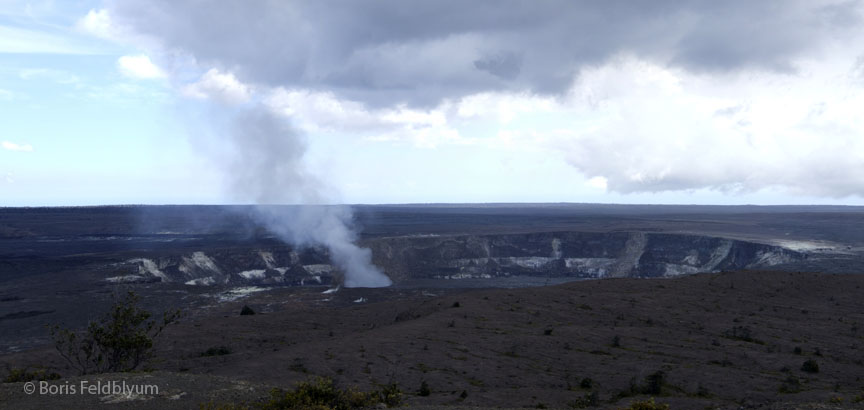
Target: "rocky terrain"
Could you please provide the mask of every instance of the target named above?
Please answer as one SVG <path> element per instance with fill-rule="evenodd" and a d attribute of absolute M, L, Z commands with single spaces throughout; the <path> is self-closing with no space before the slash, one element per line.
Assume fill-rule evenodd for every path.
<path fill-rule="evenodd" d="M 860 408 L 864 395 L 864 296 L 864 276 L 784 272 L 740 271 L 682 276 L 670 279 L 616 279 L 573 282 L 556 286 L 513 289 L 344 289 L 327 295 L 314 288 L 278 288 L 250 295 L 243 299 L 193 311 L 165 333 L 149 366 L 157 372 L 138 375 L 100 375 L 165 383 L 161 394 L 129 397 L 115 405 L 103 396 L 75 396 L 79 403 L 106 408 L 195 408 L 200 402 L 243 402 L 266 396 L 269 387 L 286 387 L 312 376 L 332 377 L 341 385 L 369 389 L 380 383 L 398 382 L 410 406 L 441 405 L 570 408 L 620 408 L 637 399 L 651 397 L 676 409 L 715 408 Z M 63 398 L 25 395 L 20 382 L 0 387 L 0 401 L 8 408 L 40 408 L 62 405 Z M 5 366 L 47 366 L 69 375 L 69 370 L 49 347 L 1 357 Z M 237 314 L 247 304 L 259 313 L 250 317 Z M 423 381 L 430 387 L 429 396 L 416 395 Z"/>
<path fill-rule="evenodd" d="M 338 289 L 342 276 L 324 249 L 284 244 L 249 217 L 249 207 L 109 207 L 0 209 L 0 372 L 23 366 L 45 366 L 64 374 L 64 383 L 78 381 L 50 347 L 46 325 L 80 328 L 106 310 L 115 295 L 131 290 L 142 296 L 142 306 L 154 312 L 177 307 L 186 313 L 181 324 L 168 329 L 149 366 L 156 373 L 111 375 L 105 377 L 156 379 L 171 387 L 159 394 L 130 401 L 103 397 L 75 397 L 78 408 L 96 405 L 188 408 L 213 399 L 217 403 L 256 400 L 272 387 L 285 387 L 315 375 L 333 377 L 340 385 L 367 388 L 397 380 L 413 406 L 622 407 L 635 398 L 653 396 L 678 408 L 781 408 L 855 406 L 864 385 L 859 348 L 864 250 L 864 210 L 853 207 L 727 207 L 722 206 L 492 205 L 360 206 L 353 210 L 359 245 L 371 249 L 373 262 L 395 282 L 386 289 Z M 61 404 L 48 397 L 22 397 L 19 385 L 2 385 L 0 407 L 11 401 L 14 408 L 42 408 Z M 238 317 L 242 305 L 249 304 L 259 315 Z M 427 397 L 413 394 L 425 380 L 432 392 Z M 800 370 L 808 359 L 818 363 L 818 373 Z"/>

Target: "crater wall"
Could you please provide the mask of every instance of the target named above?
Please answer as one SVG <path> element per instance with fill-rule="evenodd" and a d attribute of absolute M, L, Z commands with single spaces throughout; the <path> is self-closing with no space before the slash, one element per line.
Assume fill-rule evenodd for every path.
<path fill-rule="evenodd" d="M 805 259 L 805 254 L 778 246 L 710 236 L 641 232 L 544 232 L 540 233 L 514 234 L 385 237 L 362 241 L 360 245 L 372 249 L 373 262 L 397 283 L 415 279 L 443 279 L 447 280 L 497 278 L 523 275 L 568 278 L 659 277 L 726 270 L 768 267 L 792 263 Z M 294 249 L 273 246 L 265 248 L 250 247 L 240 248 L 189 250 L 181 254 L 134 258 L 119 263 L 108 281 L 121 282 L 153 281 L 182 283 L 190 285 L 243 284 L 319 285 L 338 282 L 340 273 L 331 263 L 326 250 L 319 248 Z"/>

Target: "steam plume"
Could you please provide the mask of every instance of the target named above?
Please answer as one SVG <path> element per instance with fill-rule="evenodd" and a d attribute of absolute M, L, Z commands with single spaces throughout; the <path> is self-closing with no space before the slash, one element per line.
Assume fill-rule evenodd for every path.
<path fill-rule="evenodd" d="M 354 245 L 355 235 L 348 227 L 351 219 L 351 211 L 347 206 L 333 205 L 324 205 L 323 183 L 305 169 L 303 159 L 306 149 L 305 140 L 286 121 L 263 106 L 257 105 L 243 112 L 233 119 L 230 129 L 230 177 L 233 191 L 245 200 L 250 199 L 257 203 L 256 217 L 284 241 L 298 245 L 313 244 L 325 246 L 330 252 L 333 262 L 345 272 L 344 285 L 348 287 L 376 287 L 389 286 L 392 282 L 371 263 L 371 251 Z M 287 203 L 302 204 L 298 206 L 276 206 Z"/>

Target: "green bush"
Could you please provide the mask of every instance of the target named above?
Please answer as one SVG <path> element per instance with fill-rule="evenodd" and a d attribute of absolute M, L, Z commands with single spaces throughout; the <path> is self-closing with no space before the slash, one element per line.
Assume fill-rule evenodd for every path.
<path fill-rule="evenodd" d="M 801 383 L 799 379 L 793 375 L 789 375 L 782 383 L 778 390 L 781 393 L 791 394 L 801 392 Z"/>
<path fill-rule="evenodd" d="M 138 307 L 138 296 L 129 291 L 122 299 L 115 300 L 110 311 L 98 321 L 91 321 L 85 331 L 81 332 L 60 328 L 57 324 L 49 329 L 56 349 L 65 360 L 82 375 L 95 373 L 132 371 L 150 356 L 154 339 L 170 324 L 176 322 L 180 314 L 179 310 L 165 312 L 160 321 L 150 320 L 151 313 Z"/>
<path fill-rule="evenodd" d="M 810 373 L 818 373 L 819 371 L 819 367 L 817 362 L 811 359 L 809 359 L 802 364 L 801 369 L 802 371 Z"/>
<path fill-rule="evenodd" d="M 640 394 L 651 395 L 661 395 L 666 384 L 666 374 L 661 369 L 655 372 L 646 376 L 642 384 L 637 383 L 635 378 L 631 380 L 629 394 L 632 395 Z M 624 396 L 627 395 L 625 391 Z"/>
<path fill-rule="evenodd" d="M 764 344 L 764 342 L 753 337 L 753 332 L 749 327 L 745 326 L 736 326 L 724 332 L 724 336 L 730 339 L 760 344 Z"/>
<path fill-rule="evenodd" d="M 670 410 L 670 405 L 663 403 L 656 404 L 653 397 L 646 401 L 635 401 L 631 403 L 629 407 L 624 408 L 621 410 Z"/>
<path fill-rule="evenodd" d="M 349 410 L 371 408 L 382 403 L 388 407 L 395 407 L 401 404 L 402 393 L 396 384 L 383 385 L 377 390 L 369 392 L 361 392 L 353 388 L 345 389 L 336 388 L 332 379 L 319 377 L 297 384 L 293 390 L 272 389 L 268 398 L 260 402 L 250 404 L 246 403 L 234 403 L 220 404 L 212 402 L 203 403 L 198 406 L 202 410 L 329 410 Z"/>
<path fill-rule="evenodd" d="M 30 372 L 26 366 L 25 368 L 15 368 L 9 369 L 7 376 L 3 379 L 3 383 L 11 383 L 36 381 L 56 380 L 62 378 L 57 372 L 50 372 L 45 369 L 36 369 Z"/>
<path fill-rule="evenodd" d="M 595 407 L 599 405 L 599 394 L 595 391 L 586 394 L 569 403 L 568 404 L 570 408 L 577 409 Z"/>
<path fill-rule="evenodd" d="M 219 346 L 217 347 L 213 347 L 209 348 L 200 354 L 200 356 L 205 357 L 219 356 L 223 355 L 227 355 L 232 353 L 232 351 L 229 347 L 225 346 Z"/>
<path fill-rule="evenodd" d="M 335 386 L 332 379 L 319 377 L 309 381 L 299 383 L 293 390 L 285 391 L 277 389 L 271 391 L 269 400 L 259 404 L 254 407 L 265 410 L 304 409 L 331 410 L 345 410 L 366 408 L 382 403 L 390 407 L 398 406 L 401 402 L 402 393 L 396 384 L 385 385 L 374 391 L 364 393 L 354 389 L 340 389 Z"/>
<path fill-rule="evenodd" d="M 418 395 L 421 396 L 425 397 L 430 395 L 431 393 L 430 387 L 429 387 L 428 383 L 424 380 L 423 382 L 422 380 L 420 387 L 418 391 Z"/>

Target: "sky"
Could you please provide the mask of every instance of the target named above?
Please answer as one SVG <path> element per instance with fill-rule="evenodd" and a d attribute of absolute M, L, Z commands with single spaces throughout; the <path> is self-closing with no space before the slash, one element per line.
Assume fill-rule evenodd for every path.
<path fill-rule="evenodd" d="M 111 204 L 555 202 L 691 204 L 864 204 L 864 0 L 681 0 L 677 1 L 481 0 L 364 0 L 350 1 L 204 0 L 48 1 L 0 0 L 0 206 L 55 206 Z"/>

